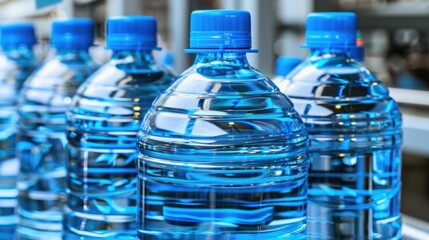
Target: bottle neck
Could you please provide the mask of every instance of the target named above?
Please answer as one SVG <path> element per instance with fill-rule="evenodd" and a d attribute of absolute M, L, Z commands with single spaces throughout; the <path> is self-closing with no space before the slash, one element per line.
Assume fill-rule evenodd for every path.
<path fill-rule="evenodd" d="M 342 48 L 312 48 L 310 52 L 309 58 L 314 59 L 321 58 L 340 57 L 350 58 L 350 49 Z"/>
<path fill-rule="evenodd" d="M 247 58 L 246 53 L 242 52 L 213 52 L 209 53 L 198 53 L 195 58 L 194 63 L 194 65 L 211 63 L 212 64 L 221 64 L 236 65 L 249 66 L 249 64 Z"/>
<path fill-rule="evenodd" d="M 33 46 L 21 45 L 19 46 L 4 46 L 2 49 L 3 54 L 9 58 L 12 59 L 16 60 L 19 59 L 33 59 L 34 57 Z"/>
<path fill-rule="evenodd" d="M 112 57 L 111 57 L 113 61 L 128 62 L 137 62 L 142 65 L 151 65 L 155 63 L 155 62 L 154 58 L 152 54 L 152 50 L 113 50 Z"/>
<path fill-rule="evenodd" d="M 88 49 L 66 49 L 56 48 L 55 51 L 55 55 L 60 57 L 73 58 L 87 58 L 89 57 L 89 53 Z"/>

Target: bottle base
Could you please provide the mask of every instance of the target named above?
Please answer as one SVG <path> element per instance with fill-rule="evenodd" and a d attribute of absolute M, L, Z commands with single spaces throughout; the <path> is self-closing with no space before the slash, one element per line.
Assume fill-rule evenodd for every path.
<path fill-rule="evenodd" d="M 318 239 L 322 240 L 329 239 L 375 239 L 392 240 L 401 239 L 402 235 L 401 230 L 401 219 L 400 215 L 392 216 L 387 218 L 379 219 L 374 218 L 373 215 L 375 214 L 373 210 L 364 209 L 358 210 L 342 210 L 327 208 L 313 203 L 309 203 L 308 208 L 309 212 L 308 219 L 308 232 L 307 239 L 315 240 Z"/>
<path fill-rule="evenodd" d="M 96 237 L 79 235 L 69 231 L 66 231 L 63 235 L 62 240 L 137 240 L 139 239 L 135 236 L 121 236 L 103 237 Z"/>
<path fill-rule="evenodd" d="M 18 209 L 18 213 L 19 217 L 17 226 L 16 231 L 16 238 L 19 240 L 61 240 L 62 230 L 62 217 L 61 213 L 53 212 L 54 213 L 40 212 L 34 212 L 30 213 L 22 209 Z"/>
<path fill-rule="evenodd" d="M 241 232 L 225 231 L 215 226 L 216 224 L 209 223 L 205 224 L 201 224 L 197 230 L 190 230 L 184 229 L 181 231 L 174 231 L 170 228 L 166 228 L 165 231 L 138 230 L 138 235 L 139 239 L 143 240 L 195 240 L 199 239 L 212 240 L 243 240 L 241 239 L 251 240 L 284 239 L 297 240 L 306 239 L 306 225 L 300 224 L 302 226 L 289 226 L 285 228 L 267 231 L 251 231 Z"/>
<path fill-rule="evenodd" d="M 41 230 L 36 230 L 34 229 L 21 226 L 16 227 L 16 240 L 61 240 L 61 236 L 62 232 L 60 231 L 56 232 Z"/>
<path fill-rule="evenodd" d="M 8 221 L 10 223 L 12 222 L 13 224 L 7 224 L 7 219 L 11 219 L 10 217 L 2 217 L 4 216 L 0 217 L 0 240 L 8 240 L 15 239 L 15 230 L 16 226 L 13 220 L 16 219 L 13 216 L 12 221 Z M 6 224 L 3 224 L 4 223 Z"/>
<path fill-rule="evenodd" d="M 0 188 L 0 240 L 9 240 L 14 239 L 17 217 L 15 214 L 15 209 L 18 204 L 17 199 L 17 190 L 12 186 L 16 185 L 16 181 L 14 178 L 0 177 L 0 186 L 3 188 Z M 6 187 L 9 186 L 9 188 Z"/>
<path fill-rule="evenodd" d="M 106 215 L 92 214 L 73 211 L 67 206 L 65 208 L 63 240 L 101 240 L 99 239 L 108 240 L 136 240 L 135 215 Z"/>

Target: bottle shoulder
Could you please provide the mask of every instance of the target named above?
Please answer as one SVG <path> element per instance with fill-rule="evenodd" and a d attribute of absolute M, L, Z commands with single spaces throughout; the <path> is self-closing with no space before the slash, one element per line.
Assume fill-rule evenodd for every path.
<path fill-rule="evenodd" d="M 4 55 L 2 54 L 0 54 L 0 71 L 2 78 L 6 78 L 4 77 L 8 75 L 7 74 L 18 69 L 18 65 L 15 61 L 11 60 Z"/>
<path fill-rule="evenodd" d="M 110 61 L 97 70 L 96 72 L 89 77 L 78 91 L 78 97 L 91 98 L 112 101 L 129 101 L 133 102 L 135 98 L 153 97 L 153 95 L 158 95 L 173 81 L 174 77 L 169 71 L 156 64 L 149 66 L 141 67 L 137 65 L 129 66 L 124 66 L 115 61 Z"/>
<path fill-rule="evenodd" d="M 48 89 L 52 88 L 56 88 L 60 86 L 65 86 L 69 85 L 74 86 L 80 85 L 85 79 L 95 71 L 99 67 L 92 60 L 88 60 L 76 61 L 72 63 L 64 62 L 60 58 L 54 57 L 40 65 L 27 80 L 25 83 L 25 87 L 30 89 L 33 88 L 44 88 Z"/>
<path fill-rule="evenodd" d="M 54 57 L 44 63 L 29 76 L 25 82 L 20 94 L 19 103 L 20 111 L 38 111 L 38 109 L 31 106 L 48 107 L 53 109 L 57 108 L 58 111 L 65 111 L 70 103 L 72 98 L 79 86 L 83 83 L 86 78 L 96 70 L 97 65 L 91 61 L 83 61 L 78 64 L 67 64 L 63 62 L 58 58 Z"/>
<path fill-rule="evenodd" d="M 38 67 L 39 63 L 33 58 L 24 58 L 12 59 L 7 57 L 3 55 L 0 55 L 0 70 L 1 74 L 0 77 L 4 78 L 8 76 L 10 74 L 15 77 L 20 78 L 17 80 L 26 80 L 21 78 L 27 77 Z"/>
<path fill-rule="evenodd" d="M 340 100 L 341 101 L 345 99 L 358 101 L 368 99 L 384 99 L 389 98 L 388 89 L 368 68 L 352 59 L 343 57 L 335 57 L 325 59 L 321 58 L 316 60 L 308 59 L 296 68 L 285 78 L 277 83 L 281 91 L 292 98 L 305 98 L 332 101 Z"/>
<path fill-rule="evenodd" d="M 364 65 L 352 59 L 344 57 L 321 59 L 314 59 L 308 58 L 290 73 L 287 77 L 290 81 L 303 82 L 319 82 L 336 84 L 334 83 L 355 84 L 362 84 L 362 85 L 374 82 L 378 82 L 378 80 L 374 74 Z"/>
<path fill-rule="evenodd" d="M 19 73 L 19 69 L 17 64 L 13 61 L 9 60 L 5 55 L 0 54 L 0 102 L 1 100 L 0 107 L 2 109 L 10 107 L 11 105 L 15 105 L 18 93 L 18 87 L 19 81 L 14 77 Z"/>
<path fill-rule="evenodd" d="M 0 54 L 0 84 L 2 89 L 0 91 L 4 94 L 0 94 L 2 99 L 7 99 L 11 100 L 16 101 L 18 95 L 22 87 L 24 82 L 31 74 L 37 66 L 37 62 L 33 59 L 12 59 L 4 55 Z"/>
<path fill-rule="evenodd" d="M 358 131 L 355 129 L 371 129 L 366 131 L 377 131 L 381 129 L 393 127 L 398 128 L 401 124 L 401 115 L 398 104 L 389 96 L 388 88 L 380 81 L 363 65 L 351 59 L 342 58 L 334 59 L 312 61 L 308 59 L 304 63 L 299 66 L 278 84 L 279 88 L 292 99 L 298 112 L 308 125 L 313 127 L 308 131 L 320 131 L 324 126 L 326 131 L 334 129 L 341 131 Z M 328 124 L 334 124 L 336 127 L 321 124 L 321 122 Z"/>
<path fill-rule="evenodd" d="M 101 122 L 105 122 L 105 126 L 92 126 L 92 124 L 86 124 L 86 130 L 114 129 L 118 130 L 131 129 L 137 130 L 140 125 L 140 122 L 150 107 L 154 99 L 160 95 L 171 83 L 174 79 L 170 72 L 155 64 L 150 66 L 142 67 L 132 67 L 128 66 L 124 69 L 121 65 L 118 66 L 117 61 L 111 61 L 104 65 L 88 79 L 78 90 L 72 101 L 68 115 L 69 125 L 83 130 L 82 120 L 89 123 Z"/>
<path fill-rule="evenodd" d="M 213 66 L 193 65 L 181 74 L 177 78 L 168 91 L 177 94 L 187 94 L 202 95 L 200 94 L 223 96 L 221 95 L 244 97 L 248 95 L 256 95 L 261 94 L 272 95 L 281 94 L 275 84 L 264 74 L 251 67 L 247 67 L 226 65 Z"/>
<path fill-rule="evenodd" d="M 250 67 L 241 68 L 230 66 L 202 66 L 194 65 L 179 76 L 175 82 L 155 101 L 142 126 L 141 131 L 143 135 L 160 135 L 177 136 L 177 139 L 188 138 L 200 139 L 209 138 L 217 138 L 226 139 L 233 138 L 242 140 L 253 135 L 263 137 L 282 136 L 292 134 L 304 134 L 304 127 L 290 100 L 283 94 L 279 90 L 267 76 Z"/>

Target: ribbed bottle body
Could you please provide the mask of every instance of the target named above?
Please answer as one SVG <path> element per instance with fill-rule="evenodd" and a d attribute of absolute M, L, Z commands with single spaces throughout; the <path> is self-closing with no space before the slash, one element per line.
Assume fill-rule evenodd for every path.
<path fill-rule="evenodd" d="M 3 53 L 0 54 L 0 147 L 0 238 L 7 240 L 13 239 L 15 231 L 16 223 L 15 209 L 18 202 L 17 200 L 18 192 L 16 188 L 17 178 L 19 171 L 19 162 L 15 155 L 16 147 L 16 136 L 18 116 L 17 111 L 17 103 L 20 91 L 25 80 L 33 71 L 37 66 L 37 62 L 34 57 L 32 50 L 27 47 L 22 47 L 18 49 L 14 48 L 3 49 Z"/>
<path fill-rule="evenodd" d="M 138 236 L 142 239 L 265 239 L 278 237 L 298 239 L 305 238 L 308 158 L 307 153 L 307 144 L 308 138 L 303 123 L 287 97 L 278 91 L 274 84 L 265 76 L 249 66 L 243 53 L 208 53 L 198 55 L 195 64 L 180 76 L 169 89 L 160 96 L 146 116 L 138 137 L 138 188 L 139 192 L 138 205 Z"/>
<path fill-rule="evenodd" d="M 136 169 L 135 165 L 136 151 L 136 137 L 143 117 L 155 98 L 167 88 L 173 78 L 171 74 L 153 63 L 153 59 L 150 52 L 124 52 L 114 53 L 114 58 L 87 80 L 74 98 L 71 108 L 67 116 L 68 159 L 67 170 L 68 201 L 66 209 L 65 230 L 64 239 L 133 239 L 136 234 L 135 226 L 136 204 Z"/>
<path fill-rule="evenodd" d="M 19 207 L 17 211 L 19 218 L 19 224 L 17 229 L 18 239 L 60 239 L 62 232 L 62 213 L 66 195 L 65 187 L 66 167 L 66 157 L 65 148 L 67 144 L 66 133 L 66 119 L 65 114 L 78 87 L 98 67 L 90 59 L 87 51 L 72 51 L 68 52 L 61 52 L 46 62 L 25 82 L 19 101 L 19 124 L 18 133 L 17 156 L 21 163 L 19 180 L 17 185 L 19 192 Z"/>

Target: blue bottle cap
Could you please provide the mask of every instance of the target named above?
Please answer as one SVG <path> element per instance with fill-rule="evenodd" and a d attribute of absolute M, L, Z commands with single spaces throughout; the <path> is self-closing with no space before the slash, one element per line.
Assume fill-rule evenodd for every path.
<path fill-rule="evenodd" d="M 30 47 L 34 46 L 37 42 L 35 35 L 34 25 L 31 23 L 20 22 L 22 23 L 13 23 L 5 24 L 0 27 L 1 31 L 0 44 L 2 48 L 6 48 L 15 47 L 22 45 Z"/>
<path fill-rule="evenodd" d="M 275 74 L 279 76 L 285 76 L 291 72 L 295 67 L 299 65 L 302 61 L 300 58 L 296 57 L 284 56 L 280 56 L 276 61 L 276 65 Z"/>
<path fill-rule="evenodd" d="M 240 10 L 203 10 L 201 11 L 195 11 L 191 14 L 190 29 L 190 49 L 251 49 L 251 18 L 249 12 Z"/>
<path fill-rule="evenodd" d="M 307 16 L 306 25 L 306 47 L 311 48 L 348 48 L 356 46 L 356 15 L 351 12 L 319 12 L 315 13 L 312 13 Z"/>
<path fill-rule="evenodd" d="M 88 19 L 69 19 L 65 20 L 56 20 L 52 23 L 51 38 L 51 47 L 58 49 L 62 49 L 75 50 L 73 49 L 81 50 L 85 50 L 93 45 L 94 37 L 94 24 L 92 20 Z"/>
<path fill-rule="evenodd" d="M 108 49 L 117 50 L 133 50 L 152 49 L 156 49 L 157 41 L 157 22 L 155 18 L 150 16 L 127 16 L 123 17 L 112 17 L 107 20 L 107 33 L 106 40 Z"/>

